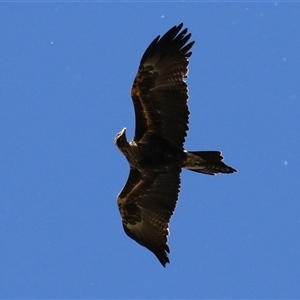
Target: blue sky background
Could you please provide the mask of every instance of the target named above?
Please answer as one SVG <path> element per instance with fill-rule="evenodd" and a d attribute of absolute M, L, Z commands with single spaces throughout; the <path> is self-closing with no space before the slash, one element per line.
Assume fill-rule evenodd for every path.
<path fill-rule="evenodd" d="M 0 298 L 300 298 L 300 155 L 300 4 L 276 2 L 146 3 L 0 3 L 0 141 L 0 254 Z M 187 26 L 196 42 L 190 62 L 188 83 L 190 91 L 190 128 L 185 147 L 190 150 L 222 150 L 226 163 L 239 170 L 238 174 L 209 176 L 183 171 L 180 199 L 171 223 L 171 234 L 169 239 L 171 263 L 164 269 L 153 254 L 127 237 L 123 231 L 115 199 L 128 177 L 128 163 L 114 145 L 114 136 L 126 125 L 130 140 L 134 132 L 134 118 L 130 88 L 144 50 L 155 37 L 182 22 Z"/>

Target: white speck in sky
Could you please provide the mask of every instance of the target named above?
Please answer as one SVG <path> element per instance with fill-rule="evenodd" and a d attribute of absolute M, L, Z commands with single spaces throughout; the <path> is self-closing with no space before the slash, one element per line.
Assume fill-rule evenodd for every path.
<path fill-rule="evenodd" d="M 289 163 L 285 160 L 284 163 L 285 166 Z"/>

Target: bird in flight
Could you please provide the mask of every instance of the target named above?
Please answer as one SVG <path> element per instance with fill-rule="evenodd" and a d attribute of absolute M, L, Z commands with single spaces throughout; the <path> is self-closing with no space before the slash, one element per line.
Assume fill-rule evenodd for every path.
<path fill-rule="evenodd" d="M 115 140 L 116 145 L 126 158 L 130 167 L 129 177 L 124 187 L 118 196 L 117 201 L 125 233 L 138 243 L 153 252 L 163 266 L 170 262 L 168 256 L 170 251 L 167 241 L 169 233 L 169 221 L 175 209 L 180 187 L 180 174 L 182 168 L 201 173 L 213 175 L 220 173 L 235 173 L 235 169 L 225 164 L 220 151 L 185 151 L 184 143 L 188 128 L 189 111 L 187 103 L 188 97 L 187 85 L 185 81 L 188 71 L 188 61 L 194 41 L 189 42 L 191 35 L 186 28 L 182 30 L 183 23 L 173 27 L 162 36 L 156 37 L 146 50 L 140 62 L 137 74 L 132 85 L 131 94 L 135 112 L 135 133 L 132 141 L 128 142 L 126 136 L 126 128 L 116 135 Z"/>

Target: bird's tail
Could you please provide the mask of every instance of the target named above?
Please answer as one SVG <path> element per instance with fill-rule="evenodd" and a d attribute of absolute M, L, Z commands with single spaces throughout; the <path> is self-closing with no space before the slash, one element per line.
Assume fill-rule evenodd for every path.
<path fill-rule="evenodd" d="M 191 151 L 186 153 L 186 163 L 184 167 L 189 170 L 201 173 L 207 174 L 214 175 L 218 173 L 232 173 L 237 172 L 235 169 L 225 164 L 222 160 L 223 160 L 222 153 L 219 151 Z"/>

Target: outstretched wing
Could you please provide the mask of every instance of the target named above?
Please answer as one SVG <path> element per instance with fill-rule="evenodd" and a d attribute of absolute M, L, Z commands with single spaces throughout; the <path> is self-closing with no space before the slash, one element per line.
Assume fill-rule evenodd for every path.
<path fill-rule="evenodd" d="M 181 31 L 183 24 L 171 28 L 163 37 L 158 36 L 149 46 L 142 57 L 138 71 L 132 87 L 131 94 L 135 110 L 136 124 L 134 141 L 138 141 L 146 142 L 149 135 L 154 134 L 162 136 L 175 146 L 182 149 L 188 127 L 188 117 L 189 113 L 187 104 L 188 96 L 187 86 L 183 79 L 187 76 L 188 68 L 188 58 L 193 54 L 189 51 L 195 42 L 187 43 L 190 38 L 191 34 L 187 34 L 187 28 Z"/>
<path fill-rule="evenodd" d="M 145 174 L 141 174 L 137 169 L 131 168 L 128 180 L 125 186 L 118 196 L 118 205 L 122 219 L 124 231 L 131 238 L 154 253 L 164 267 L 170 261 L 167 255 L 170 251 L 167 242 L 167 238 L 169 233 L 168 224 L 177 202 L 180 183 L 180 175 L 181 169 L 177 168 L 164 173 Z"/>

